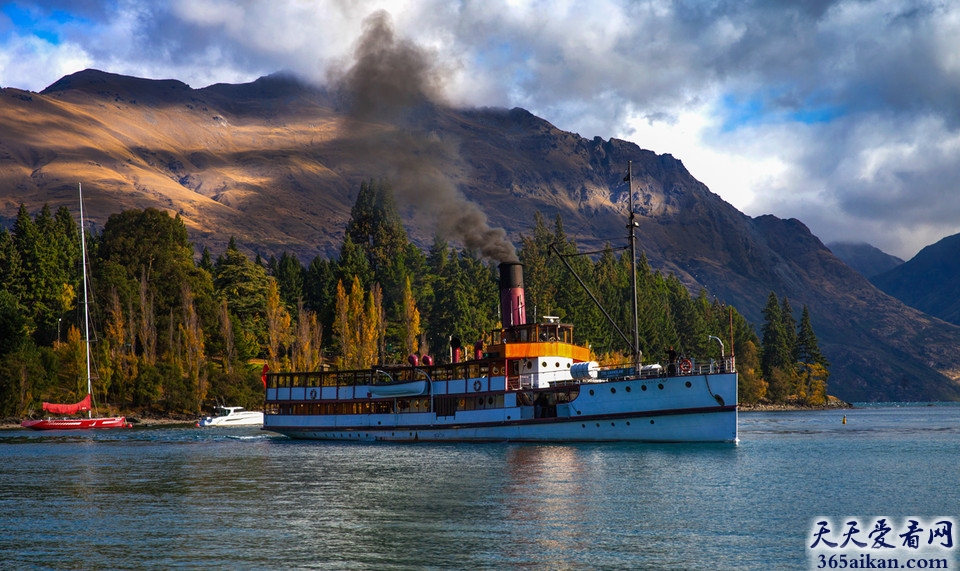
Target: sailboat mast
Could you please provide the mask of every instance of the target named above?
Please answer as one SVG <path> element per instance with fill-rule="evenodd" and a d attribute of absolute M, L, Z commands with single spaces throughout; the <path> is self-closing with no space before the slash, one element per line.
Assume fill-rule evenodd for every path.
<path fill-rule="evenodd" d="M 89 325 L 87 273 L 84 221 L 83 211 L 82 190 L 82 185 L 78 182 L 78 188 L 80 203 L 80 226 L 82 253 L 82 271 L 84 302 L 84 326 L 85 328 L 84 337 L 86 353 L 86 374 L 88 394 L 92 395 L 91 364 Z M 88 418 L 92 418 L 92 410 L 88 410 Z"/>
<path fill-rule="evenodd" d="M 636 242 L 635 229 L 637 225 L 633 205 L 633 190 L 632 161 L 628 161 L 628 172 L 627 177 L 629 185 L 629 196 L 628 200 L 629 216 L 628 220 L 631 266 L 632 312 L 634 363 L 638 368 L 641 363 L 642 355 L 639 347 L 637 285 L 636 248 Z"/>

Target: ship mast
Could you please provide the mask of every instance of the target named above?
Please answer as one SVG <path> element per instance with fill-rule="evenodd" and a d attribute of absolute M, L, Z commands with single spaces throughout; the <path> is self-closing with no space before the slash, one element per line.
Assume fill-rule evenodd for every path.
<path fill-rule="evenodd" d="M 639 346 L 638 317 L 637 284 L 636 249 L 636 242 L 635 229 L 637 225 L 633 205 L 633 190 L 632 161 L 628 161 L 628 167 L 627 180 L 629 184 L 628 195 L 628 207 L 629 211 L 627 228 L 629 229 L 629 245 L 631 262 L 632 313 L 634 362 L 635 366 L 640 367 L 642 356 Z"/>
<path fill-rule="evenodd" d="M 88 390 L 88 394 L 92 396 L 91 365 L 91 357 L 90 350 L 88 298 L 86 258 L 85 238 L 82 193 L 82 185 L 78 182 L 78 190 L 80 201 L 80 226 L 82 253 L 82 269 L 84 301 L 84 322 L 85 328 L 84 337 L 86 352 L 86 375 Z M 88 418 L 92 418 L 92 407 L 88 412 Z"/>

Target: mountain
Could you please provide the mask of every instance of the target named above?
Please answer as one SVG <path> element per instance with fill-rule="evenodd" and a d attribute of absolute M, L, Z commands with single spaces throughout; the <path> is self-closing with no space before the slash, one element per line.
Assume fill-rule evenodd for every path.
<path fill-rule="evenodd" d="M 394 187 L 411 239 L 426 247 L 436 230 L 486 253 L 486 238 L 498 238 L 497 226 L 514 242 L 531 231 L 537 210 L 549 220 L 561 213 L 565 230 L 586 250 L 624 242 L 629 187 L 623 180 L 628 161 L 633 161 L 633 193 L 639 214 L 638 244 L 653 268 L 676 274 L 694 293 L 703 288 L 759 325 L 769 292 L 788 297 L 796 310 L 807 304 L 824 353 L 832 363 L 831 392 L 846 400 L 960 400 L 960 329 L 907 306 L 878 289 L 833 254 L 799 220 L 745 216 L 691 176 L 678 158 L 657 154 L 622 140 L 587 139 L 560 129 L 522 109 L 456 109 L 424 101 L 371 114 L 358 113 L 341 92 L 318 89 L 277 74 L 243 85 L 215 85 L 196 90 L 178 81 L 152 81 L 87 70 L 63 78 L 40 93 L 0 89 L 0 214 L 9 224 L 22 202 L 33 213 L 45 203 L 76 209 L 76 182 L 84 182 L 85 215 L 101 226 L 109 214 L 130 208 L 158 207 L 181 215 L 195 243 L 219 255 L 232 235 L 242 247 L 265 256 L 288 250 L 303 260 L 336 254 L 360 183 L 373 177 L 388 180 Z"/>
<path fill-rule="evenodd" d="M 888 254 L 869 244 L 863 243 L 834 242 L 827 244 L 828 249 L 848 265 L 869 279 L 891 270 L 904 263 L 902 259 Z"/>
<path fill-rule="evenodd" d="M 880 289 L 910 306 L 951 323 L 960 325 L 960 297 L 956 296 L 960 288 L 960 269 L 957 264 L 960 254 L 960 234 L 945 237 L 938 242 L 923 249 L 911 260 L 889 271 L 871 278 L 872 282 Z"/>

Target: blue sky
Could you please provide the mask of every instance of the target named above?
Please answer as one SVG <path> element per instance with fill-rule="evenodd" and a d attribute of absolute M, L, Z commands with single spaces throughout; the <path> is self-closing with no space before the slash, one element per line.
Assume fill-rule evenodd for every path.
<path fill-rule="evenodd" d="M 89 67 L 147 78 L 177 78 L 196 88 L 218 82 L 244 82 L 283 69 L 320 84 L 328 81 L 332 70 L 348 65 L 365 18 L 377 10 L 387 10 L 398 34 L 431 53 L 442 73 L 444 98 L 461 105 L 523 107 L 564 129 L 589 137 L 622 138 L 659 153 L 671 153 L 712 190 L 748 215 L 772 214 L 801 220 L 823 240 L 866 241 L 905 259 L 946 235 L 960 233 L 960 5 L 930 0 L 805 0 L 743 1 L 595 0 L 591 2 L 500 0 L 433 0 L 390 2 L 372 0 L 23 0 L 0 3 L 0 86 L 39 91 L 64 75 Z"/>

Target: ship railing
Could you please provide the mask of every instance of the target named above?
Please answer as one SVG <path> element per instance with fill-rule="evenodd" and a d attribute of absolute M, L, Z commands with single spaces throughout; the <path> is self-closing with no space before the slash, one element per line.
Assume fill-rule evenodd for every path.
<path fill-rule="evenodd" d="M 267 374 L 267 389 L 302 387 L 312 388 L 319 387 L 336 387 L 359 386 L 388 382 L 408 382 L 422 377 L 422 373 L 426 373 L 434 381 L 486 378 L 503 374 L 503 362 L 487 359 L 437 365 L 413 367 L 406 365 L 391 365 L 359 370 L 331 370 L 319 372 L 277 372 Z"/>
<path fill-rule="evenodd" d="M 681 359 L 674 363 L 658 363 L 642 365 L 638 367 L 632 363 L 623 363 L 603 366 L 598 369 L 596 380 L 600 381 L 630 377 L 638 377 L 642 379 L 672 376 L 679 376 L 717 374 L 735 372 L 735 358 L 731 356 L 726 356 L 720 359 L 709 359 L 700 361 L 695 359 Z M 590 378 L 585 381 L 590 383 Z M 689 364 L 683 362 L 689 360 Z"/>
<path fill-rule="evenodd" d="M 520 382 L 519 384 L 521 389 L 529 389 L 534 388 L 534 375 L 530 374 L 522 374 L 518 376 Z"/>

